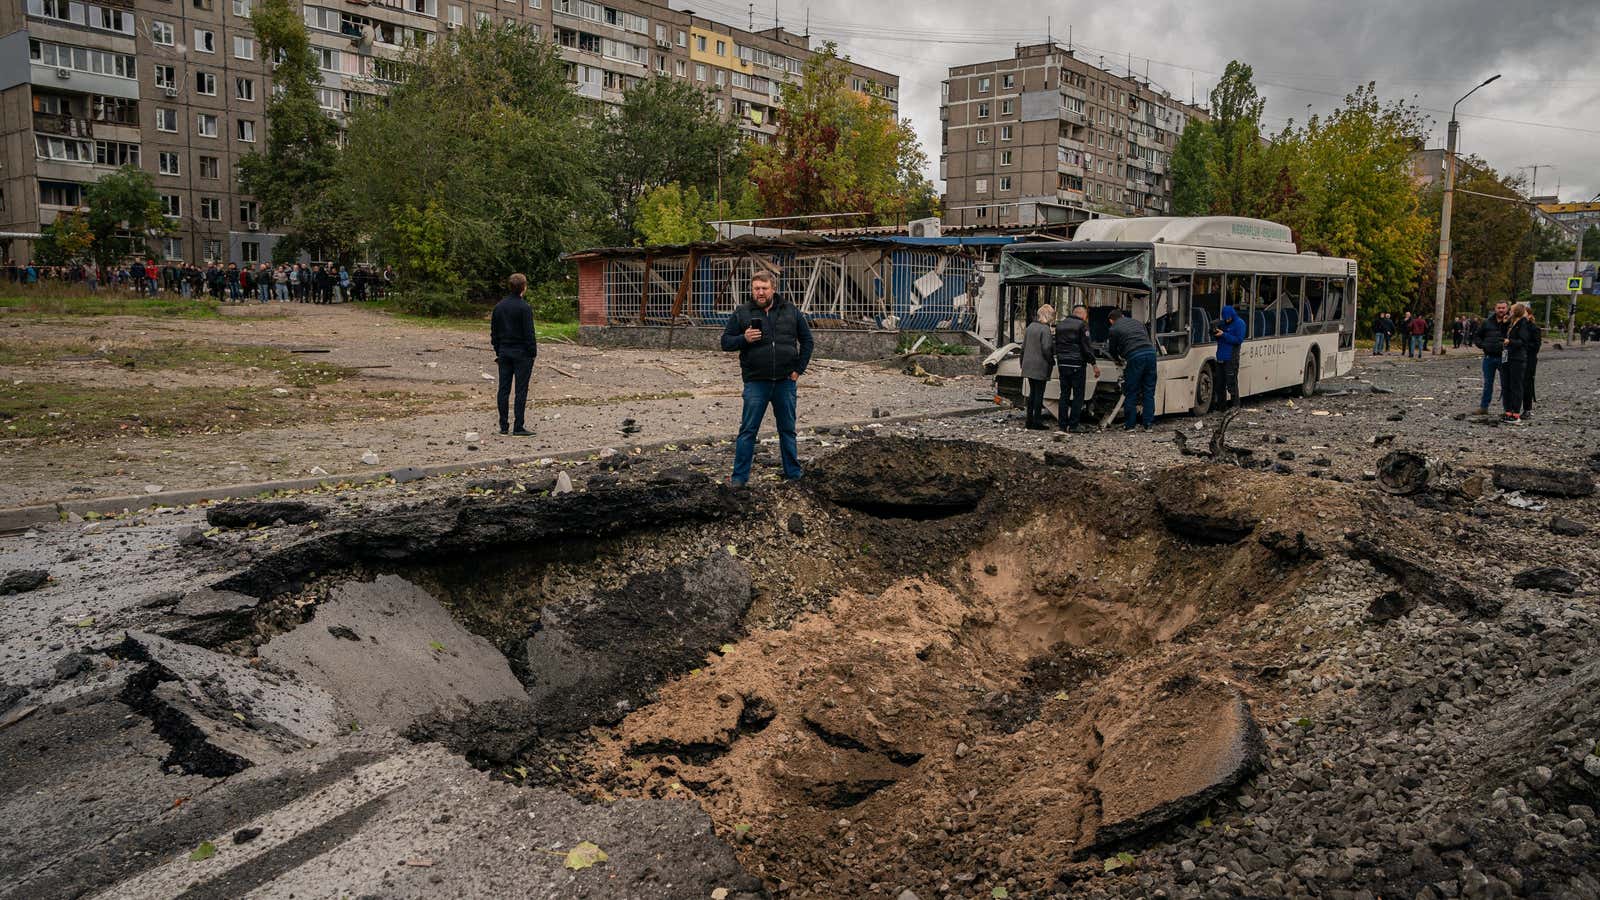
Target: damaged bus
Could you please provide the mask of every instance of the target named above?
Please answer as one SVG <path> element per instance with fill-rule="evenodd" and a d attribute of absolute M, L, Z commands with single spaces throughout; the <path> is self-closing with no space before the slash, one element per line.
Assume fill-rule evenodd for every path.
<path fill-rule="evenodd" d="M 1158 350 L 1157 414 L 1208 413 L 1220 399 L 1220 374 L 1214 334 L 1224 305 L 1232 305 L 1248 327 L 1240 358 L 1239 385 L 1243 397 L 1287 388 L 1303 395 L 1313 393 L 1320 378 L 1346 374 L 1353 366 L 1358 267 L 1354 261 L 1298 252 L 1289 228 L 1269 221 L 1236 217 L 1097 219 L 1080 225 L 1071 241 L 1014 244 L 1003 249 L 1000 266 L 999 348 L 984 361 L 985 373 L 996 376 L 996 394 L 1022 406 L 1029 383 L 1021 376 L 1021 341 L 1027 325 L 1042 305 L 1054 306 L 1058 320 L 1079 304 L 1087 307 L 1091 341 L 1101 359 L 1099 379 L 1087 372 L 1086 419 L 1108 423 L 1121 409 L 1120 367 L 1104 357 L 1111 309 L 1118 306 L 1147 327 Z M 1053 417 L 1060 391 L 1054 362 L 1044 408 Z"/>

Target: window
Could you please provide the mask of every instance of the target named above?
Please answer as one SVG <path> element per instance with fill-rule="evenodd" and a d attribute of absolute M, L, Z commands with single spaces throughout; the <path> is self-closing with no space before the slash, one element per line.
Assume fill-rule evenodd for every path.
<path fill-rule="evenodd" d="M 222 248 L 220 240 L 213 239 L 203 240 L 203 249 L 202 258 L 206 261 L 220 261 L 222 257 Z"/>
<path fill-rule="evenodd" d="M 998 179 L 998 191 L 1009 191 L 1012 187 L 1012 176 L 1000 176 Z"/>
<path fill-rule="evenodd" d="M 1303 317 L 1306 323 L 1317 323 L 1325 321 L 1325 315 L 1326 281 L 1322 278 L 1309 277 L 1305 279 Z"/>
<path fill-rule="evenodd" d="M 90 146 L 88 141 L 42 135 L 35 135 L 36 147 L 36 155 L 42 159 L 86 163 L 91 161 Z"/>
<path fill-rule="evenodd" d="M 150 38 L 155 45 L 172 46 L 175 41 L 174 29 L 170 23 L 158 21 L 152 21 L 150 25 Z"/>
<path fill-rule="evenodd" d="M 209 11 L 213 10 L 214 7 L 213 0 L 192 0 L 193 7 L 198 10 Z"/>
<path fill-rule="evenodd" d="M 203 95 L 214 96 L 216 93 L 216 80 L 214 74 L 202 71 L 196 71 L 196 93 Z"/>
<path fill-rule="evenodd" d="M 1014 101 L 1009 99 L 1001 100 L 1000 107 L 1000 115 L 1008 116 L 1012 114 L 1014 110 Z"/>
<path fill-rule="evenodd" d="M 448 23 L 459 27 L 463 21 L 463 12 L 460 6 L 451 4 L 448 8 Z"/>
<path fill-rule="evenodd" d="M 238 127 L 237 132 L 238 140 L 242 142 L 255 142 L 255 136 L 254 121 L 242 119 L 237 122 Z"/>
<path fill-rule="evenodd" d="M 74 10 L 67 0 L 29 0 L 27 6 L 28 14 L 36 17 L 57 19 L 62 21 L 82 23 L 82 9 Z"/>
<path fill-rule="evenodd" d="M 183 257 L 182 250 L 183 243 L 182 238 L 172 237 L 163 237 L 162 248 L 163 258 L 168 261 L 182 261 Z"/>
<path fill-rule="evenodd" d="M 69 206 L 73 207 L 82 205 L 83 197 L 82 185 L 74 182 L 60 182 L 40 180 L 39 185 L 41 205 L 60 206 Z"/>
<path fill-rule="evenodd" d="M 177 113 L 176 109 L 158 108 L 155 111 L 156 117 L 155 124 L 158 131 L 176 133 L 177 129 Z"/>
<path fill-rule="evenodd" d="M 239 206 L 239 216 L 241 221 L 249 223 L 258 221 L 258 206 L 256 201 L 250 200 L 242 200 Z"/>
<path fill-rule="evenodd" d="M 477 25 L 481 28 L 489 25 L 491 20 L 490 14 L 486 12 L 478 11 L 475 16 Z"/>
<path fill-rule="evenodd" d="M 695 39 L 696 41 L 696 50 L 699 52 L 706 52 L 707 48 L 707 40 L 705 36 L 699 36 L 697 35 Z"/>
<path fill-rule="evenodd" d="M 175 67 L 171 65 L 158 64 L 153 66 L 154 78 L 154 83 L 157 88 L 165 89 L 169 88 L 176 89 L 177 85 L 175 71 Z"/>
<path fill-rule="evenodd" d="M 216 137 L 218 133 L 218 118 L 215 114 L 199 113 L 197 119 L 197 130 L 199 135 L 203 137 Z"/>
<path fill-rule="evenodd" d="M 160 175 L 180 176 L 180 155 L 174 152 L 163 151 L 158 153 L 158 170 Z"/>
<path fill-rule="evenodd" d="M 215 34 L 211 31 L 196 28 L 194 31 L 194 49 L 198 52 L 211 53 L 215 53 Z"/>
<path fill-rule="evenodd" d="M 989 186 L 988 178 L 977 178 L 974 183 L 974 193 L 983 194 L 988 192 Z"/>
<path fill-rule="evenodd" d="M 1012 140 L 1013 134 L 1013 126 L 1007 125 L 1002 125 L 1000 128 L 1000 141 L 1008 141 Z"/>
<path fill-rule="evenodd" d="M 975 216 L 977 220 L 983 221 L 988 219 L 988 213 L 989 211 L 987 207 L 980 207 L 976 209 Z"/>
<path fill-rule="evenodd" d="M 1002 150 L 1000 153 L 1000 166 L 1009 166 L 1013 164 L 1013 150 Z"/>
<path fill-rule="evenodd" d="M 212 197 L 200 197 L 200 219 L 207 221 L 217 221 L 221 219 L 221 202 L 220 198 Z"/>
<path fill-rule="evenodd" d="M 706 66 L 703 64 L 696 64 L 695 69 L 695 80 L 702 82 L 706 81 L 707 73 Z"/>
<path fill-rule="evenodd" d="M 131 13 L 116 9 L 104 7 L 89 6 L 88 25 L 92 28 L 129 35 L 133 35 L 133 17 Z"/>
<path fill-rule="evenodd" d="M 260 262 L 260 241 L 243 241 L 240 246 L 242 262 L 254 264 Z"/>
<path fill-rule="evenodd" d="M 722 87 L 724 84 L 724 70 L 719 68 L 713 70 L 713 78 L 714 84 L 718 87 Z"/>
<path fill-rule="evenodd" d="M 716 43 L 716 55 L 720 56 L 726 56 L 726 42 L 722 40 L 718 40 Z"/>
<path fill-rule="evenodd" d="M 235 16 L 247 17 L 251 15 L 252 4 L 252 0 L 232 0 L 232 9 Z"/>
<path fill-rule="evenodd" d="M 678 77 L 687 77 L 687 62 L 683 60 L 675 60 L 675 72 Z"/>
<path fill-rule="evenodd" d="M 988 93 L 991 89 L 991 78 L 987 77 L 982 77 L 978 79 L 978 87 L 977 89 L 979 93 Z"/>
<path fill-rule="evenodd" d="M 679 47 L 687 47 L 687 37 L 686 32 L 682 30 L 678 30 L 676 34 L 676 45 Z"/>
<path fill-rule="evenodd" d="M 981 102 L 977 104 L 977 118 L 982 119 L 990 118 L 990 104 L 986 102 Z"/>
<path fill-rule="evenodd" d="M 132 55 L 99 50 L 61 45 L 29 39 L 30 59 L 45 66 L 68 69 L 96 74 L 132 79 L 136 77 L 135 61 Z"/>
<path fill-rule="evenodd" d="M 325 71 L 339 71 L 341 54 L 338 50 L 313 46 L 313 52 L 316 56 L 318 68 Z"/>
<path fill-rule="evenodd" d="M 543 7 L 542 0 L 529 0 L 530 8 L 537 9 L 542 9 Z"/>
<path fill-rule="evenodd" d="M 252 101 L 255 99 L 254 94 L 254 83 L 253 79 L 240 77 L 235 80 L 236 89 L 235 95 L 238 100 L 245 101 Z"/>
<path fill-rule="evenodd" d="M 160 198 L 162 213 L 166 217 L 176 218 L 181 216 L 181 196 L 174 194 L 162 194 Z"/>
<path fill-rule="evenodd" d="M 1002 76 L 1002 87 L 1005 89 L 1010 89 L 1014 87 L 1015 83 L 1015 79 L 1013 74 L 1006 74 Z"/>
<path fill-rule="evenodd" d="M 254 43 L 250 38 L 236 35 L 233 39 L 233 53 L 235 58 L 249 60 L 254 59 Z"/>
<path fill-rule="evenodd" d="M 220 176 L 220 163 L 218 157 L 208 156 L 203 155 L 198 157 L 198 165 L 200 177 L 210 179 L 218 179 Z"/>

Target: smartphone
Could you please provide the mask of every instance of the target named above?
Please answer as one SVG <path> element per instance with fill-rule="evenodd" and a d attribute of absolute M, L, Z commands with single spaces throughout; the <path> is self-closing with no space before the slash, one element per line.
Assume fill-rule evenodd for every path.
<path fill-rule="evenodd" d="M 751 327 L 763 332 L 764 335 L 765 323 L 764 319 L 758 318 L 751 319 Z"/>

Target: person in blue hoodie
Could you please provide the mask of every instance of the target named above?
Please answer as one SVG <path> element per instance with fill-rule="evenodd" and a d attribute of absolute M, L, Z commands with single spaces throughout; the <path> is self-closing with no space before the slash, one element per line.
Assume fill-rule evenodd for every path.
<path fill-rule="evenodd" d="M 1216 359 L 1221 365 L 1221 395 L 1223 404 L 1238 407 L 1241 402 L 1238 377 L 1240 363 L 1239 358 L 1242 344 L 1246 336 L 1246 326 L 1232 305 L 1224 305 L 1222 309 L 1219 324 L 1214 330 L 1214 336 L 1217 342 Z"/>

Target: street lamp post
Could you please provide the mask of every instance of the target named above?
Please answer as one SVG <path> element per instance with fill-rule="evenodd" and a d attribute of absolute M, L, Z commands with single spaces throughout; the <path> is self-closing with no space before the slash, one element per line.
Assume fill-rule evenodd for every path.
<path fill-rule="evenodd" d="M 1446 308 L 1447 281 L 1450 263 L 1450 234 L 1455 175 L 1455 166 L 1458 125 L 1456 110 L 1460 104 L 1478 90 L 1501 77 L 1497 74 L 1485 80 L 1459 99 L 1452 106 L 1451 118 L 1447 128 L 1447 151 L 1445 161 L 1445 189 L 1442 205 L 1438 267 L 1437 271 L 1433 342 L 1433 353 L 1438 356 L 1444 353 L 1443 337 Z"/>

